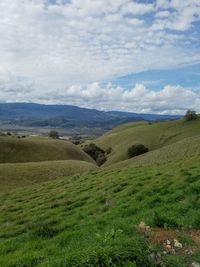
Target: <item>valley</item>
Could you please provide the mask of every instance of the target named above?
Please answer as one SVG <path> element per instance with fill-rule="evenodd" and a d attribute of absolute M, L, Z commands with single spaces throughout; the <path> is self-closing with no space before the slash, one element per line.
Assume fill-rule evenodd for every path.
<path fill-rule="evenodd" d="M 200 144 L 200 118 L 190 121 L 182 120 L 162 122 L 139 122 L 124 124 L 95 139 L 76 146 L 69 141 L 57 140 L 47 137 L 32 137 L 20 138 L 9 136 L 0 137 L 1 156 L 0 173 L 0 266 L 9 267 L 36 266 L 40 267 L 73 266 L 162 266 L 187 267 L 200 262 L 200 245 L 198 241 L 198 232 L 200 228 Z M 103 149 L 112 148 L 105 163 L 98 167 L 93 159 L 81 149 L 91 141 Z M 128 157 L 127 150 L 129 146 L 140 143 L 144 144 L 149 148 L 149 152 L 132 158 Z M 142 221 L 148 226 L 148 231 L 142 231 L 138 228 Z M 175 239 L 181 244 L 181 248 L 175 247 Z"/>

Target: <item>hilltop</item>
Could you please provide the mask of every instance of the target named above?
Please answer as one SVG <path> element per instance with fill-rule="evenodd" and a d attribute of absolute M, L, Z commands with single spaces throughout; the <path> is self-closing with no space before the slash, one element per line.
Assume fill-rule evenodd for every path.
<path fill-rule="evenodd" d="M 91 163 L 95 163 L 89 156 L 76 146 L 70 142 L 61 140 L 56 140 L 46 137 L 30 137 L 22 138 L 18 139 L 17 137 L 13 136 L 5 137 L 0 135 L 0 147 L 1 151 L 0 156 L 0 163 L 38 162 L 39 161 L 64 160 L 77 160 L 86 161 Z"/>

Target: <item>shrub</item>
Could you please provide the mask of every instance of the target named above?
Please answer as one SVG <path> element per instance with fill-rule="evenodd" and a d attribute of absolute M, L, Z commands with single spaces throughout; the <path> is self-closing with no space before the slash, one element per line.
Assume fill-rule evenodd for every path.
<path fill-rule="evenodd" d="M 57 131 L 53 130 L 49 132 L 49 137 L 53 138 L 54 139 L 59 139 L 59 133 Z"/>
<path fill-rule="evenodd" d="M 150 150 L 142 144 L 138 144 L 140 145 L 135 145 L 131 146 L 128 150 L 128 154 L 129 158 L 130 158 L 146 153 Z"/>
<path fill-rule="evenodd" d="M 188 121 L 194 120 L 198 118 L 198 114 L 197 116 L 196 111 L 191 110 L 187 110 L 187 111 L 185 115 L 185 120 Z"/>
<path fill-rule="evenodd" d="M 106 156 L 106 152 L 102 149 L 94 144 L 95 143 L 89 143 L 91 144 L 87 145 L 83 148 L 84 152 L 85 152 L 89 155 L 96 161 L 98 166 L 102 165 L 107 159 Z"/>
<path fill-rule="evenodd" d="M 105 151 L 106 155 L 109 155 L 112 151 L 112 147 L 108 147 Z"/>
<path fill-rule="evenodd" d="M 99 154 L 96 161 L 98 166 L 101 166 L 107 159 L 105 154 L 101 153 L 99 153 Z"/>

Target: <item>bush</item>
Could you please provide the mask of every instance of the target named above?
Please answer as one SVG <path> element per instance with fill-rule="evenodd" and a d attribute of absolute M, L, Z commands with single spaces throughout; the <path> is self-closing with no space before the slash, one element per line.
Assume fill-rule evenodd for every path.
<path fill-rule="evenodd" d="M 87 145 L 83 148 L 84 152 L 85 152 L 89 155 L 96 161 L 98 166 L 102 165 L 107 159 L 106 156 L 106 152 L 104 150 L 97 146 L 93 143 L 92 143 L 88 145 Z"/>
<path fill-rule="evenodd" d="M 96 161 L 98 166 L 101 166 L 107 159 L 105 154 L 101 153 L 98 155 L 98 157 Z"/>
<path fill-rule="evenodd" d="M 112 151 L 112 147 L 108 147 L 105 151 L 106 155 L 109 155 Z"/>
<path fill-rule="evenodd" d="M 185 115 L 185 120 L 188 121 L 194 120 L 198 118 L 198 114 L 197 116 L 196 111 L 191 110 L 187 110 L 187 111 Z"/>
<path fill-rule="evenodd" d="M 146 153 L 150 150 L 142 144 L 138 144 L 140 145 L 135 145 L 131 146 L 128 150 L 128 154 L 129 158 L 130 158 Z"/>
<path fill-rule="evenodd" d="M 50 137 L 54 139 L 59 139 L 59 133 L 56 131 L 53 130 L 49 132 L 49 137 Z"/>

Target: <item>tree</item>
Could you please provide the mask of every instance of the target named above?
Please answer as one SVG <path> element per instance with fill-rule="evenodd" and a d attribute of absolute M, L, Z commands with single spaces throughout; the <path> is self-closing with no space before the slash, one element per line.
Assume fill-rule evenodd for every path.
<path fill-rule="evenodd" d="M 150 150 L 142 144 L 138 144 L 140 145 L 135 145 L 131 146 L 128 150 L 128 154 L 129 158 L 130 158 L 146 153 Z"/>
<path fill-rule="evenodd" d="M 112 147 L 108 147 L 105 151 L 106 155 L 109 155 L 112 151 Z"/>
<path fill-rule="evenodd" d="M 57 131 L 53 130 L 49 132 L 49 137 L 53 138 L 54 139 L 59 139 L 59 133 Z"/>
<path fill-rule="evenodd" d="M 186 114 L 185 115 L 185 120 L 188 121 L 194 120 L 198 118 L 198 114 L 197 116 L 196 111 L 190 110 L 191 109 L 187 110 Z"/>
<path fill-rule="evenodd" d="M 90 144 L 85 146 L 83 149 L 83 151 L 89 155 L 96 161 L 98 166 L 102 165 L 106 160 L 107 160 L 105 151 L 99 147 L 94 144 L 95 143 L 90 143 Z"/>

